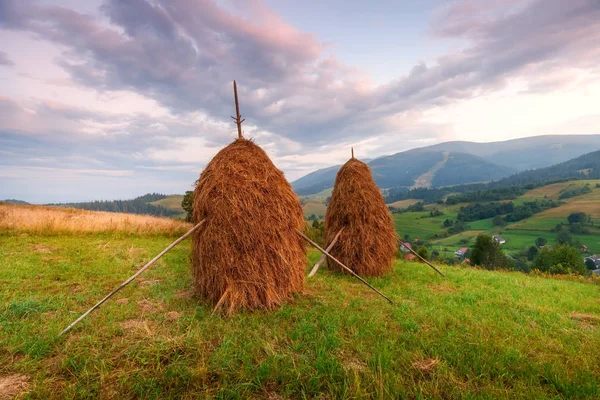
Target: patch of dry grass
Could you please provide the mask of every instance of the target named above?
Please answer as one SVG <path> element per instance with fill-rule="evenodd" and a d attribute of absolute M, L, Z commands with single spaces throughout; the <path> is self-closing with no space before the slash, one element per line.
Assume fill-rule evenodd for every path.
<path fill-rule="evenodd" d="M 45 234 L 68 233 L 103 232 L 119 232 L 144 234 L 148 233 L 155 234 L 178 234 L 186 232 L 191 226 L 189 223 L 173 219 L 143 215 L 90 211 L 68 208 L 46 206 L 13 204 L 0 202 L 0 230 Z"/>

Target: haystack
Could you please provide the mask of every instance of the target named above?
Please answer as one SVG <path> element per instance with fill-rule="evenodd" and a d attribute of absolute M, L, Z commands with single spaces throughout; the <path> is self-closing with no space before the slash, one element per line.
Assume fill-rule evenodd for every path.
<path fill-rule="evenodd" d="M 305 245 L 295 230 L 304 230 L 305 221 L 299 200 L 281 171 L 277 169 L 263 150 L 251 141 L 240 138 L 220 151 L 208 165 L 201 175 L 194 193 L 193 215 L 194 221 L 206 221 L 193 237 L 192 253 L 195 289 L 200 296 L 212 302 L 229 314 L 241 309 L 273 309 L 280 305 L 293 294 L 303 290 L 306 261 Z"/>
<path fill-rule="evenodd" d="M 325 239 L 326 245 L 330 244 L 340 229 L 344 228 L 336 244 L 332 247 L 330 254 L 339 260 L 361 276 L 380 276 L 390 271 L 397 249 L 398 240 L 392 219 L 381 194 L 372 177 L 369 167 L 364 163 L 352 157 L 339 171 L 336 178 L 330 202 L 327 208 L 325 219 Z M 340 266 L 328 259 L 328 267 L 339 270 Z"/>

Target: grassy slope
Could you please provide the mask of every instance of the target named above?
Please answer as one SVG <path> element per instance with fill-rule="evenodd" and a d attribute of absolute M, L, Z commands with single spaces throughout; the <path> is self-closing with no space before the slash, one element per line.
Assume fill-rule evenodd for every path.
<path fill-rule="evenodd" d="M 181 218 L 185 218 L 186 214 L 181 205 L 184 195 L 171 195 L 163 199 L 152 202 L 150 204 L 162 206 L 170 210 L 177 211 L 181 213 L 178 217 Z"/>
<path fill-rule="evenodd" d="M 397 263 L 394 272 L 386 278 L 369 280 L 396 302 L 390 306 L 349 277 L 323 271 L 307 284 L 306 293 L 276 312 L 243 313 L 229 318 L 211 314 L 211 307 L 190 297 L 189 241 L 182 243 L 143 276 L 144 282 L 132 283 L 61 340 L 55 339 L 58 332 L 170 242 L 173 237 L 102 234 L 51 236 L 6 233 L 0 234 L 0 322 L 0 377 L 19 373 L 29 376 L 32 398 L 114 397 L 125 398 L 265 397 L 270 398 L 301 397 L 356 398 L 440 397 L 449 398 L 501 398 L 596 397 L 600 395 L 600 305 L 597 285 L 506 273 L 446 267 L 447 280 L 443 280 L 424 265 Z M 309 253 L 311 263 L 318 255 Z"/>
<path fill-rule="evenodd" d="M 314 214 L 318 217 L 324 217 L 326 209 L 326 207 L 324 203 L 320 201 L 307 201 L 303 206 L 303 211 L 305 218 L 307 218 Z"/>

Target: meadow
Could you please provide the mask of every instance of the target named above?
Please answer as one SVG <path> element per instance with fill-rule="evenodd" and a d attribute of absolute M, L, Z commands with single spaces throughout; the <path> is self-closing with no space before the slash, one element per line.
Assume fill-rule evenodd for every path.
<path fill-rule="evenodd" d="M 183 242 L 146 273 L 96 311 L 63 338 L 56 335 L 73 320 L 128 277 L 178 236 L 173 229 L 155 230 L 148 234 L 134 230 L 86 230 L 45 230 L 2 225 L 0 235 L 0 383 L 4 396 L 19 395 L 26 398 L 98 398 L 113 399 L 146 398 L 259 398 L 276 399 L 299 398 L 444 398 L 448 399 L 547 398 L 598 398 L 600 394 L 600 286 L 592 281 L 562 280 L 511 272 L 497 272 L 468 268 L 439 266 L 449 278 L 444 280 L 423 264 L 397 261 L 391 275 L 368 280 L 395 301 L 391 306 L 352 278 L 323 269 L 306 283 L 306 290 L 276 312 L 243 312 L 228 318 L 214 313 L 210 305 L 192 296 L 190 241 Z M 320 256 L 309 250 L 307 268 Z"/>

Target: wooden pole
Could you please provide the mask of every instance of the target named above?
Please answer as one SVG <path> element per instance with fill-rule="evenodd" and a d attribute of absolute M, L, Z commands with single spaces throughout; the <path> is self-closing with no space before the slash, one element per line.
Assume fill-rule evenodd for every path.
<path fill-rule="evenodd" d="M 413 249 L 406 246 L 404 247 L 408 249 L 408 250 L 422 261 L 427 264 L 432 268 L 439 274 L 442 276 L 442 277 L 447 278 L 445 275 L 434 266 L 422 257 L 416 252 Z"/>
<path fill-rule="evenodd" d="M 354 151 L 352 146 L 351 149 L 351 155 L 352 157 L 350 158 L 354 159 Z"/>
<path fill-rule="evenodd" d="M 235 79 L 233 83 L 234 89 L 234 96 L 236 111 L 236 117 L 230 117 L 236 122 L 238 133 L 238 138 L 241 139 L 243 138 L 242 132 L 241 125 L 245 120 L 246 119 L 242 119 L 240 113 L 239 108 L 239 104 L 237 90 L 237 85 Z"/>
<path fill-rule="evenodd" d="M 202 220 L 197 224 L 193 227 L 186 233 L 175 241 L 145 265 L 132 276 L 124 282 L 116 289 L 109 294 L 82 315 L 70 325 L 61 332 L 58 336 L 62 336 L 93 311 L 105 302 L 111 297 L 122 289 L 135 279 L 157 261 L 169 251 L 178 244 L 189 236 L 203 224 L 205 220 Z"/>
<path fill-rule="evenodd" d="M 296 230 L 297 233 L 309 243 L 331 259 L 362 282 L 381 296 L 386 299 L 389 303 L 393 304 L 392 300 L 390 299 L 378 290 L 371 285 L 361 277 L 334 257 L 316 243 L 309 238 L 300 231 Z"/>
<path fill-rule="evenodd" d="M 317 272 L 321 264 L 325 261 L 327 255 L 323 254 L 316 264 L 315 264 L 310 273 L 307 278 L 309 278 L 313 277 Z M 325 251 L 330 252 L 333 247 L 338 240 L 343 230 L 343 227 L 342 227 L 329 245 Z"/>

